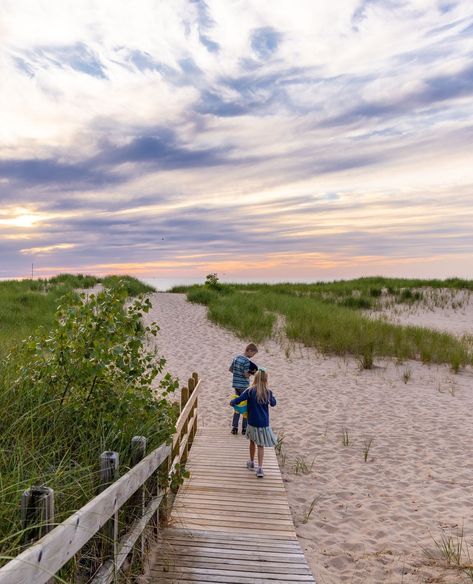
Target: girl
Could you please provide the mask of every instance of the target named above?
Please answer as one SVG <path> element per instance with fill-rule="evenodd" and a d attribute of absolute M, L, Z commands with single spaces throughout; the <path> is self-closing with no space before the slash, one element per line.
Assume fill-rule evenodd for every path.
<path fill-rule="evenodd" d="M 276 400 L 271 391 L 267 388 L 268 378 L 268 374 L 264 368 L 259 368 L 255 375 L 253 385 L 247 389 L 229 403 L 234 406 L 247 399 L 248 424 L 246 436 L 250 441 L 249 449 L 250 459 L 247 463 L 247 467 L 250 471 L 255 469 L 254 459 L 256 446 L 258 447 L 258 465 L 256 471 L 256 475 L 259 479 L 264 477 L 263 467 L 264 447 L 274 447 L 277 443 L 277 439 L 269 424 L 269 405 L 273 407 L 276 405 Z"/>

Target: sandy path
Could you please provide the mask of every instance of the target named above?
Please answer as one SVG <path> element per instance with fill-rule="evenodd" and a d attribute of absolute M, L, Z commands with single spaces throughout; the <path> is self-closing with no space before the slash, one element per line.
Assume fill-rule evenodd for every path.
<path fill-rule="evenodd" d="M 280 403 L 272 412 L 272 425 L 284 438 L 281 462 L 290 505 L 300 540 L 318 583 L 323 584 L 351 583 L 358 584 L 441 582 L 472 582 L 456 570 L 445 570 L 439 562 L 429 560 L 423 549 L 434 550 L 433 536 L 439 539 L 443 529 L 447 536 L 458 526 L 464 525 L 465 541 L 473 548 L 473 420 L 472 370 L 454 376 L 444 367 L 429 367 L 411 362 L 397 366 L 387 361 L 374 370 L 360 372 L 354 361 L 323 357 L 311 350 L 294 347 L 288 358 L 284 348 L 272 341 L 261 346 L 255 362 L 268 368 L 271 386 Z M 197 371 L 204 382 L 200 405 L 203 425 L 230 427 L 231 409 L 228 405 L 231 379 L 228 369 L 231 358 L 247 344 L 206 319 L 206 307 L 187 303 L 183 295 L 160 293 L 152 296 L 153 309 L 147 317 L 158 322 L 161 328 L 157 343 L 160 352 L 166 357 L 170 371 L 185 381 L 192 371 Z M 371 439 L 368 461 L 364 461 L 365 443 Z M 349 446 L 343 446 L 342 436 L 344 428 L 348 434 Z M 296 474 L 306 463 L 306 474 Z M 402 377 L 405 372 L 410 379 L 405 384 Z M 307 517 L 312 502 L 313 510 Z"/>

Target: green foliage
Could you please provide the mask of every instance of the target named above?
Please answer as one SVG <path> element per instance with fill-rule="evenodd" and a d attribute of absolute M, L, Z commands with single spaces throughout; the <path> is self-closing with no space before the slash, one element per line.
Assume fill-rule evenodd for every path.
<path fill-rule="evenodd" d="M 17 553 L 21 534 L 18 507 L 21 493 L 32 484 L 43 484 L 55 489 L 57 522 L 62 520 L 96 494 L 95 472 L 99 455 L 103 450 L 115 450 L 120 453 L 121 469 L 125 473 L 130 462 L 130 443 L 133 435 L 145 435 L 148 440 L 148 449 L 152 449 L 170 438 L 178 413 L 165 395 L 177 388 L 177 381 L 164 372 L 165 360 L 145 349 L 146 335 L 156 335 L 158 328 L 155 323 L 143 330 L 140 317 L 151 308 L 149 300 L 137 299 L 125 309 L 123 305 L 127 296 L 125 289 L 115 288 L 85 297 L 70 293 L 61 300 L 52 329 L 44 327 L 29 337 L 4 360 L 0 382 L 0 434 L 2 438 L 0 453 L 0 555 L 11 555 Z M 158 374 L 162 379 L 158 399 L 151 386 Z"/>
<path fill-rule="evenodd" d="M 341 305 L 349 308 L 358 309 L 368 309 L 372 308 L 372 304 L 369 298 L 359 297 L 360 298 L 354 297 L 350 297 L 343 299 L 340 303 Z"/>
<path fill-rule="evenodd" d="M 152 286 L 148 285 L 133 277 L 125 275 L 113 275 L 100 279 L 104 287 L 109 288 L 123 287 L 129 296 L 133 297 L 143 294 L 156 292 L 156 289 Z"/>
<path fill-rule="evenodd" d="M 77 274 L 59 274 L 49 280 L 49 284 L 52 285 L 62 284 L 71 288 L 82 288 L 84 289 L 93 287 L 100 282 L 100 279 L 94 276 L 89 275 Z"/>
<path fill-rule="evenodd" d="M 230 285 L 222 284 L 222 290 L 217 292 L 205 286 L 192 286 L 187 289 L 188 300 L 207 305 L 209 318 L 219 324 L 227 327 L 243 338 L 260 342 L 270 337 L 277 315 L 282 316 L 286 324 L 286 334 L 289 339 L 316 348 L 325 354 L 352 355 L 358 359 L 363 368 L 372 368 L 375 357 L 391 356 L 401 360 L 418 359 L 426 363 L 448 363 L 455 372 L 473 361 L 470 345 L 448 334 L 420 327 L 402 326 L 366 317 L 359 309 L 371 307 L 375 297 L 370 296 L 370 288 L 390 289 L 399 294 L 401 289 L 407 289 L 406 282 L 414 283 L 417 287 L 433 281 L 412 281 L 377 278 L 368 278 L 351 281 L 308 284 L 264 284 Z M 456 280 L 452 282 L 439 280 L 433 282 L 437 288 L 441 288 L 443 284 L 471 289 L 471 281 Z"/>
<path fill-rule="evenodd" d="M 205 286 L 206 286 L 211 289 L 214 290 L 218 291 L 222 289 L 222 285 L 220 284 L 219 279 L 217 273 L 211 273 L 206 276 Z"/>
<path fill-rule="evenodd" d="M 62 274 L 48 280 L 42 279 L 9 280 L 0 282 L 0 360 L 12 348 L 39 326 L 48 326 L 52 324 L 56 308 L 59 304 L 59 300 L 63 295 L 76 289 L 89 288 L 94 285 L 100 283 L 100 279 L 93 276 Z M 133 278 L 126 276 L 121 281 L 119 277 L 114 277 L 105 278 L 106 287 L 124 286 L 129 296 L 134 296 L 154 289 Z"/>
<path fill-rule="evenodd" d="M 210 304 L 218 299 L 218 293 L 212 289 L 200 286 L 194 286 L 188 289 L 187 298 L 190 302 L 206 305 Z"/>

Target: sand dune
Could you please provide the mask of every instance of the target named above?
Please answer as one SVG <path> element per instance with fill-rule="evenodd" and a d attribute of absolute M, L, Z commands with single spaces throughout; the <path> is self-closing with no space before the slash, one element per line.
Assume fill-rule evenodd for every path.
<path fill-rule="evenodd" d="M 456 570 L 445 568 L 442 561 L 429 558 L 426 551 L 435 554 L 434 538 L 456 535 L 458 527 L 464 526 L 464 542 L 473 549 L 473 391 L 473 374 L 471 370 L 455 375 L 445 367 L 425 366 L 413 361 L 398 365 L 390 361 L 379 361 L 376 369 L 361 372 L 353 359 L 326 358 L 309 349 L 270 342 L 262 345 L 255 361 L 269 370 L 271 387 L 280 402 L 272 412 L 272 426 L 284 438 L 280 462 L 298 535 L 318 584 L 352 583 L 357 584 L 441 582 L 452 583 L 472 581 Z M 200 402 L 201 424 L 208 426 L 227 426 L 230 432 L 231 409 L 228 405 L 231 380 L 228 367 L 232 357 L 241 351 L 246 342 L 207 320 L 205 307 L 188 303 L 183 295 L 160 293 L 152 297 L 153 309 L 147 318 L 157 321 L 161 329 L 157 342 L 160 352 L 166 357 L 169 370 L 185 381 L 192 371 L 197 371 L 203 380 L 203 393 Z M 463 308 L 468 322 L 473 322 L 473 307 L 469 304 Z M 431 318 L 434 327 L 436 315 L 432 311 Z M 365 451 L 371 442 L 365 463 Z"/>

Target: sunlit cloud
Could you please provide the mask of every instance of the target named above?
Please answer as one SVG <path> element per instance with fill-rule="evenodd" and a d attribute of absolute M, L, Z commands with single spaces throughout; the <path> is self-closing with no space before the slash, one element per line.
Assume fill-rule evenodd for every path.
<path fill-rule="evenodd" d="M 23 254 L 32 255 L 49 254 L 60 250 L 64 250 L 73 249 L 76 245 L 68 243 L 60 243 L 58 244 L 50 245 L 48 246 L 38 247 L 24 248 L 19 250 Z"/>
<path fill-rule="evenodd" d="M 472 272 L 461 260 L 473 252 L 473 153 L 473 59 L 471 53 L 473 8 L 468 0 L 409 0 L 405 2 L 348 0 L 331 3 L 300 0 L 264 4 L 243 0 L 191 0 L 141 1 L 137 7 L 122 0 L 95 2 L 8 0 L 0 7 L 2 99 L 2 124 L 0 128 L 0 276 L 23 274 L 30 256 L 36 256 L 37 270 L 47 275 L 66 269 L 98 273 L 126 271 L 151 277 L 166 273 L 195 275 L 218 270 L 230 275 L 338 275 L 428 269 L 435 275 Z"/>

